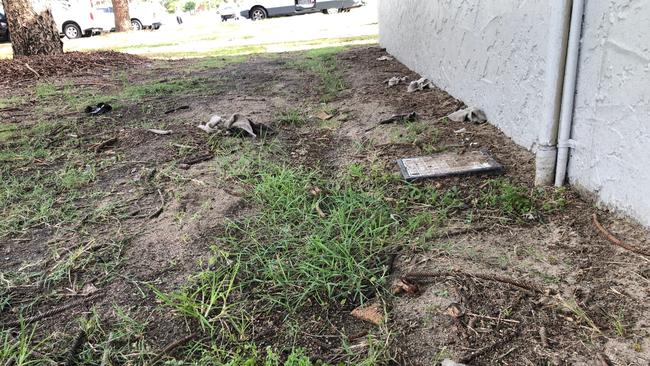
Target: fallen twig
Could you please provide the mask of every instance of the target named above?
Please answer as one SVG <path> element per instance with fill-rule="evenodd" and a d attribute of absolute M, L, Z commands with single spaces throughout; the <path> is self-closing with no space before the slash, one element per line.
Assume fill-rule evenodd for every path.
<path fill-rule="evenodd" d="M 495 275 L 476 273 L 470 273 L 457 270 L 452 271 L 428 272 L 416 272 L 408 273 L 402 277 L 413 280 L 416 279 L 452 276 L 465 276 L 478 278 L 486 280 L 504 283 L 530 291 L 540 293 L 546 293 L 545 289 L 536 284 L 525 281 L 521 281 L 506 277 Z"/>
<path fill-rule="evenodd" d="M 481 318 L 484 319 L 493 320 L 499 322 L 515 323 L 516 324 L 520 323 L 521 322 L 516 320 L 510 319 L 498 318 L 494 317 L 477 314 L 471 313 L 467 313 L 466 315 L 473 317 Z"/>
<path fill-rule="evenodd" d="M 13 327 L 18 326 L 24 323 L 25 325 L 30 323 L 44 319 L 60 313 L 67 310 L 78 306 L 104 296 L 103 292 L 94 295 L 74 301 L 68 304 L 57 307 L 38 315 L 33 316 L 20 320 L 14 321 L 7 323 L 1 325 L 2 328 L 9 328 Z"/>
<path fill-rule="evenodd" d="M 24 64 L 27 69 L 36 75 L 37 78 L 40 78 L 41 77 L 39 73 L 34 70 L 28 63 L 26 63 Z"/>
<path fill-rule="evenodd" d="M 599 221 L 595 212 L 592 216 L 593 222 L 596 227 L 605 238 L 609 241 L 615 245 L 632 252 L 641 255 L 650 257 L 650 251 L 643 249 L 635 247 L 624 242 L 617 238 L 606 229 Z"/>
<path fill-rule="evenodd" d="M 156 218 L 157 217 L 163 212 L 165 203 L 164 197 L 159 189 L 158 188 L 158 192 L 161 202 L 161 204 L 157 210 L 148 217 L 150 219 Z"/>
<path fill-rule="evenodd" d="M 197 337 L 197 333 L 192 333 L 187 336 L 173 342 L 169 344 L 159 352 L 157 356 L 153 358 L 149 365 L 152 366 L 156 365 L 164 356 L 170 353 L 177 348 L 183 345 Z"/>

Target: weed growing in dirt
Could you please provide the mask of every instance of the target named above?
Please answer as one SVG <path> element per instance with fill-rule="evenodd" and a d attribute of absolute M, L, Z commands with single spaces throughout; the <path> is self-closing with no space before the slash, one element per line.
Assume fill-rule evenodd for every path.
<path fill-rule="evenodd" d="M 36 332 L 36 326 L 29 328 L 22 326 L 20 330 L 15 337 L 11 330 L 4 330 L 0 331 L 0 364 L 4 365 L 23 366 L 34 365 L 51 364 L 52 361 L 37 353 L 37 349 L 44 344 L 47 340 L 43 340 L 34 344 L 34 336 Z"/>
<path fill-rule="evenodd" d="M 282 112 L 278 117 L 278 123 L 285 125 L 300 126 L 306 123 L 307 119 L 303 112 L 299 109 L 295 108 L 290 108 Z"/>
<path fill-rule="evenodd" d="M 327 306 L 332 302 L 346 301 L 363 302 L 383 285 L 387 268 L 383 264 L 386 260 L 385 250 L 391 242 L 395 222 L 390 215 L 390 209 L 380 197 L 347 186 L 333 186 L 301 168 L 290 168 L 283 166 L 274 166 L 263 170 L 253 180 L 254 187 L 252 199 L 263 208 L 259 216 L 231 223 L 228 230 L 231 236 L 221 239 L 242 258 L 242 276 L 248 277 L 251 286 L 265 291 L 259 295 L 267 300 L 269 305 L 278 305 L 291 312 L 305 305 L 307 301 L 316 301 L 322 306 Z M 310 193 L 314 188 L 321 186 L 329 194 L 323 195 Z"/>
<path fill-rule="evenodd" d="M 321 94 L 321 102 L 330 102 L 336 98 L 340 92 L 345 88 L 343 78 L 340 71 L 338 69 L 338 65 L 336 59 L 337 54 L 345 49 L 342 47 L 332 47 L 316 49 L 305 52 L 305 58 L 291 64 L 292 67 L 301 68 L 306 68 L 320 77 L 323 87 Z"/>
<path fill-rule="evenodd" d="M 547 213 L 549 214 L 561 211 L 568 205 L 568 201 L 566 197 L 566 191 L 563 189 L 550 189 L 536 188 L 532 189 L 522 184 L 513 183 L 505 178 L 487 180 L 473 200 L 474 206 L 481 209 L 493 210 L 497 211 L 502 218 L 513 218 L 517 220 L 529 219 L 537 217 L 540 213 Z"/>

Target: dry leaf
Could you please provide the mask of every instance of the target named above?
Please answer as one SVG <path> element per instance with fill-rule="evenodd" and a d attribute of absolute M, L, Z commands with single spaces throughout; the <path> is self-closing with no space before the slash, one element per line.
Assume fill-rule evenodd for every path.
<path fill-rule="evenodd" d="M 90 283 L 86 283 L 88 284 L 85 284 L 81 291 L 80 295 L 86 296 L 90 295 L 98 291 L 98 290 L 94 284 Z"/>
<path fill-rule="evenodd" d="M 463 316 L 464 315 L 464 311 L 461 305 L 456 303 L 451 303 L 445 311 L 445 315 L 446 314 L 454 318 L 459 318 Z"/>
<path fill-rule="evenodd" d="M 327 113 L 328 112 L 321 111 L 315 116 L 323 121 L 331 119 L 334 116 Z"/>
<path fill-rule="evenodd" d="M 418 293 L 419 289 L 417 285 L 412 283 L 405 279 L 397 279 L 391 287 L 391 290 L 394 295 L 405 293 L 410 295 L 414 295 Z"/>
<path fill-rule="evenodd" d="M 381 308 L 378 303 L 373 303 L 358 307 L 351 312 L 351 315 L 358 319 L 366 321 L 376 325 L 381 325 L 384 320 L 383 312 Z"/>

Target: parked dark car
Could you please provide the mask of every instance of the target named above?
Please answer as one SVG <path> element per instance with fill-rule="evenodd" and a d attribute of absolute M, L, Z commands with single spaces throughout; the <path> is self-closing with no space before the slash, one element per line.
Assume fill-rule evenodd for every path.
<path fill-rule="evenodd" d="M 9 33 L 7 20 L 5 14 L 1 13 L 0 14 L 0 42 L 5 42 L 9 41 L 10 37 L 9 38 Z"/>

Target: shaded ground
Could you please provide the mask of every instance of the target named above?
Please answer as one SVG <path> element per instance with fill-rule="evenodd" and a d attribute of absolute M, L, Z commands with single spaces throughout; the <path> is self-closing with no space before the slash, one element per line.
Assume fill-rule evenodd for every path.
<path fill-rule="evenodd" d="M 319 359 L 326 363 L 432 365 L 448 358 L 477 365 L 508 364 L 647 364 L 650 359 L 649 314 L 650 265 L 647 258 L 616 247 L 600 236 L 590 220 L 593 213 L 618 237 L 647 249 L 647 232 L 634 224 L 595 209 L 570 191 L 533 188 L 533 157 L 489 125 L 455 124 L 443 118 L 463 105 L 438 89 L 406 94 L 404 85 L 388 89 L 382 82 L 392 76 L 418 77 L 396 61 L 377 61 L 386 52 L 374 48 L 322 49 L 302 53 L 194 60 L 138 62 L 129 68 L 106 64 L 101 74 L 84 73 L 64 79 L 33 78 L 0 90 L 0 158 L 2 165 L 0 314 L 3 365 L 22 355 L 38 364 L 151 364 L 161 360 L 174 364 L 308 364 Z M 407 184 L 400 179 L 395 159 L 444 151 L 464 151 L 485 149 L 507 168 L 502 176 L 455 177 Z M 256 140 L 206 133 L 196 127 L 215 113 L 225 116 L 238 112 L 274 128 L 275 134 Z M 387 321 L 378 327 L 355 318 L 349 313 L 362 303 L 377 303 Z M 417 294 L 392 295 L 391 284 L 412 272 L 435 272 L 417 280 Z M 377 127 L 377 122 L 393 114 L 418 112 L 419 121 Z M 85 117 L 84 106 L 108 101 L 116 109 L 101 117 Z M 500 276 L 535 284 L 540 293 L 481 277 Z M 148 128 L 171 130 L 169 135 L 153 134 Z M 56 308 L 86 299 L 75 307 Z"/>

